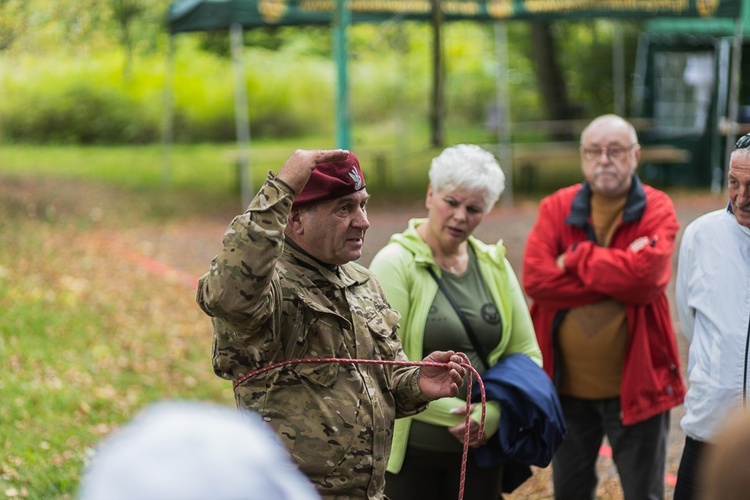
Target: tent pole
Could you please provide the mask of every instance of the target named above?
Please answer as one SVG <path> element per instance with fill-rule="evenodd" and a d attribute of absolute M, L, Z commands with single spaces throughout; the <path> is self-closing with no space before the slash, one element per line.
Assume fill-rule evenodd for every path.
<path fill-rule="evenodd" d="M 725 113 L 728 108 L 728 93 L 730 77 L 730 70 L 731 40 L 723 37 L 718 40 L 716 51 L 718 59 L 716 66 L 717 81 L 715 95 L 716 106 L 715 112 L 715 120 L 711 128 L 711 152 L 710 157 L 711 179 L 711 192 L 715 195 L 722 193 L 724 178 L 724 168 L 722 159 L 724 155 L 721 149 L 723 137 L 722 129 L 722 122 L 726 120 Z"/>
<path fill-rule="evenodd" d="M 635 73 L 633 81 L 631 104 L 631 116 L 635 118 L 640 117 L 644 112 L 644 99 L 643 95 L 645 86 L 646 74 L 646 69 L 648 65 L 648 49 L 650 42 L 648 37 L 645 33 L 641 33 L 638 40 L 635 67 Z"/>
<path fill-rule="evenodd" d="M 337 0 L 336 7 L 334 39 L 334 56 L 338 71 L 337 88 L 336 137 L 337 147 L 343 149 L 350 149 L 351 142 L 350 135 L 350 111 L 347 62 L 348 58 L 348 27 L 351 21 L 351 14 L 346 0 Z"/>
<path fill-rule="evenodd" d="M 164 76 L 163 111 L 162 138 L 162 186 L 166 187 L 171 184 L 171 170 L 172 148 L 174 137 L 174 35 L 170 33 L 168 43 L 168 51 Z"/>
<path fill-rule="evenodd" d="M 625 60 L 623 35 L 621 26 L 618 21 L 614 21 L 612 49 L 613 73 L 614 113 L 624 118 L 626 109 L 625 94 Z"/>
<path fill-rule="evenodd" d="M 498 143 L 498 158 L 506 176 L 506 184 L 502 199 L 502 206 L 513 206 L 513 190 L 514 168 L 512 154 L 510 104 L 508 74 L 508 47 L 507 26 L 506 22 L 498 22 L 494 24 L 495 44 L 498 71 L 497 76 L 496 108 Z"/>
<path fill-rule="evenodd" d="M 444 83 L 443 38 L 442 34 L 444 18 L 440 0 L 431 0 L 432 13 L 431 20 L 433 31 L 433 86 L 431 100 L 431 146 L 435 148 L 443 147 L 444 142 L 444 137 L 443 122 L 445 113 L 444 104 Z"/>
<path fill-rule="evenodd" d="M 237 165 L 239 176 L 243 210 L 249 205 L 253 195 L 252 178 L 250 174 L 250 151 L 249 147 L 250 137 L 247 94 L 246 82 L 242 57 L 243 37 L 243 28 L 238 22 L 230 25 L 230 39 L 234 80 L 235 100 L 235 110 L 238 152 Z"/>
<path fill-rule="evenodd" d="M 728 122 L 731 128 L 727 131 L 724 160 L 724 180 L 722 185 L 722 189 L 727 186 L 728 165 L 729 159 L 736 140 L 738 112 L 739 102 L 739 90 L 741 63 L 743 40 L 743 20 L 741 14 L 735 22 L 735 32 L 733 40 L 731 76 L 729 95 Z"/>

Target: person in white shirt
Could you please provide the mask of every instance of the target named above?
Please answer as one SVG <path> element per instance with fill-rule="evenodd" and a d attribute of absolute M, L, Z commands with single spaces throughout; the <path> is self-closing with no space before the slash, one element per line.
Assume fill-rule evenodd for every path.
<path fill-rule="evenodd" d="M 750 133 L 738 139 L 730 158 L 728 177 L 729 202 L 726 208 L 703 215 L 686 227 L 680 247 L 676 283 L 676 299 L 679 318 L 683 333 L 690 342 L 688 365 L 689 388 L 685 400 L 686 413 L 681 422 L 686 438 L 674 493 L 674 500 L 686 500 L 697 498 L 701 491 L 700 476 L 701 462 L 727 416 L 735 407 L 747 405 L 750 379 Z"/>
<path fill-rule="evenodd" d="M 294 463 L 287 450 L 275 437 L 273 429 L 255 412 L 235 409 L 207 401 L 187 400 L 164 400 L 150 404 L 124 426 L 99 443 L 83 474 L 77 500 L 177 499 L 182 500 L 245 500 L 262 499 L 285 500 L 321 500 L 313 485 Z"/>

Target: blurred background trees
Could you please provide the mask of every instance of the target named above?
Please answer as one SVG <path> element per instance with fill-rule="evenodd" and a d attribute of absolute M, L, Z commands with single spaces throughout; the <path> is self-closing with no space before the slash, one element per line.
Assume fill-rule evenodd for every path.
<path fill-rule="evenodd" d="M 169 0 L 0 0 L 0 141 L 99 144 L 139 144 L 159 141 L 163 109 L 168 38 L 164 25 Z M 508 22 L 508 77 L 512 123 L 538 120 L 586 118 L 613 111 L 612 48 L 614 21 L 588 20 L 544 23 Z M 302 27 L 252 30 L 245 33 L 245 58 L 252 137 L 291 138 L 309 134 L 333 134 L 336 67 L 331 57 L 331 31 L 327 28 Z M 350 62 L 351 106 L 354 136 L 400 137 L 406 129 L 427 132 L 432 68 L 432 38 L 429 24 L 390 22 L 355 25 L 350 30 Z M 234 141 L 234 108 L 227 33 L 179 34 L 175 39 L 174 85 L 176 121 L 174 139 L 181 142 Z M 497 58 L 494 29 L 491 23 L 453 22 L 444 27 L 446 130 L 469 140 L 494 141 L 493 118 L 497 93 Z M 618 21 L 625 44 L 625 75 L 631 76 L 638 33 L 638 23 Z M 547 139 L 540 130 L 519 129 L 512 139 L 519 142 Z"/>

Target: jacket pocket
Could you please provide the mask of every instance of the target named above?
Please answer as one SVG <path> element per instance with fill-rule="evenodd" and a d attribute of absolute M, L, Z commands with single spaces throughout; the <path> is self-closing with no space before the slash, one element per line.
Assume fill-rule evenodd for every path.
<path fill-rule="evenodd" d="M 377 359 L 388 360 L 395 360 L 401 349 L 401 344 L 397 334 L 397 326 L 401 316 L 398 312 L 388 307 L 384 307 L 377 311 L 373 316 L 367 319 L 367 325 L 372 335 L 375 347 L 375 354 Z"/>
<path fill-rule="evenodd" d="M 343 333 L 342 321 L 347 321 L 337 315 L 306 308 L 304 314 L 294 346 L 295 358 L 316 358 L 324 359 L 341 357 L 341 348 Z M 296 364 L 293 369 L 302 378 L 316 385 L 329 388 L 335 384 L 340 365 L 336 362 L 329 362 L 313 363 L 309 362 Z"/>

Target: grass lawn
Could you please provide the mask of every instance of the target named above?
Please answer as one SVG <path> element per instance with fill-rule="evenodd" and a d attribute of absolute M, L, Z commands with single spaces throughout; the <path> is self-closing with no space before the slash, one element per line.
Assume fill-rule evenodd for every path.
<path fill-rule="evenodd" d="M 121 236 L 136 228 L 161 228 L 184 216 L 183 207 L 203 206 L 221 191 L 210 192 L 199 202 L 192 189 L 163 191 L 145 181 L 149 175 L 135 163 L 131 187 L 119 177 L 124 150 L 111 155 L 111 171 L 97 173 L 108 182 L 68 179 L 52 166 L 58 157 L 71 177 L 86 177 L 86 170 L 110 167 L 95 167 L 85 155 L 70 151 L 57 155 L 39 154 L 41 173 L 1 172 L 0 179 L 0 363 L 3 368 L 0 386 L 0 496 L 11 498 L 74 498 L 82 468 L 98 442 L 150 402 L 167 398 L 210 400 L 233 406 L 231 389 L 210 371 L 210 324 L 194 302 L 194 291 L 182 282 L 146 272 L 133 264 L 133 250 Z"/>

